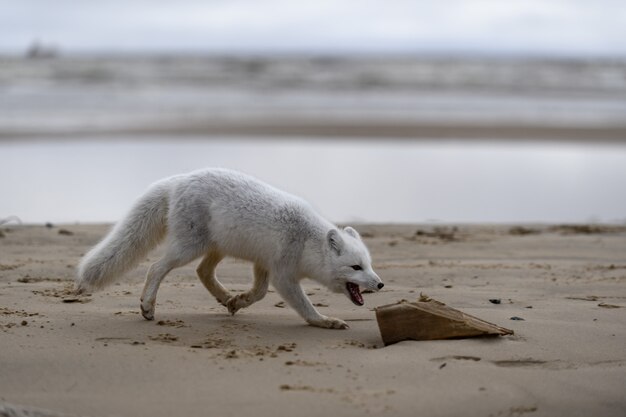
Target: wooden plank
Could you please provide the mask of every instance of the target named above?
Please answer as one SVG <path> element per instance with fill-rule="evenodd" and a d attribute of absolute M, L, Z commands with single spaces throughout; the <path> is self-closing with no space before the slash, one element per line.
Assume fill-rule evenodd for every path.
<path fill-rule="evenodd" d="M 501 327 L 447 306 L 443 303 L 422 295 L 419 300 L 412 302 L 404 300 L 397 303 L 383 306 L 376 308 L 376 315 L 383 342 L 387 345 L 404 340 L 430 340 L 509 335 L 514 334 L 512 330 Z"/>

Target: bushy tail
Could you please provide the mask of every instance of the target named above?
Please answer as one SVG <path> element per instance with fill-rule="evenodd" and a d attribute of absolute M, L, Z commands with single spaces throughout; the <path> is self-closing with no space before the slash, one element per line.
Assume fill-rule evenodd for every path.
<path fill-rule="evenodd" d="M 167 227 L 168 197 L 167 189 L 162 184 L 153 187 L 137 201 L 125 218 L 116 224 L 106 237 L 94 247 L 84 256 L 79 264 L 76 285 L 78 292 L 103 288 L 110 284 L 124 273 L 140 262 L 142 258 L 162 240 L 165 235 Z"/>

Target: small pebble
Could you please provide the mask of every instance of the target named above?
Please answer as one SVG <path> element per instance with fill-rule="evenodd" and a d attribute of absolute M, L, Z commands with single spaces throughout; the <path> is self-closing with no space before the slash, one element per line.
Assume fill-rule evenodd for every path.
<path fill-rule="evenodd" d="M 511 320 L 519 321 L 523 321 L 526 320 L 522 318 L 517 316 L 514 316 L 509 319 Z"/>
<path fill-rule="evenodd" d="M 493 304 L 501 304 L 501 299 L 497 298 L 498 299 L 489 299 L 489 303 L 490 302 Z"/>

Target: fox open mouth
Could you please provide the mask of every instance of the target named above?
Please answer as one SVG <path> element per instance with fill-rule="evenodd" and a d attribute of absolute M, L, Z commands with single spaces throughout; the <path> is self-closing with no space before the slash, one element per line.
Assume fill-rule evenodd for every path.
<path fill-rule="evenodd" d="M 351 300 L 355 305 L 362 306 L 364 303 L 364 301 L 358 285 L 355 284 L 347 281 L 346 286 L 347 290 Z"/>

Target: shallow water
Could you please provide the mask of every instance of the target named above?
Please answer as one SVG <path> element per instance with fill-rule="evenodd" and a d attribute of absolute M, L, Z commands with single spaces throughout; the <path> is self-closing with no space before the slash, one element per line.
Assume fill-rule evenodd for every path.
<path fill-rule="evenodd" d="M 138 195 L 152 182 L 166 176 L 210 166 L 228 167 L 252 174 L 276 186 L 306 198 L 325 216 L 337 222 L 584 222 L 592 221 L 626 222 L 626 146 L 620 145 L 480 142 L 319 140 L 298 138 L 280 140 L 216 138 L 103 138 L 80 141 L 37 141 L 0 143 L 0 219 L 14 214 L 25 222 L 99 222 L 119 219 Z"/>
<path fill-rule="evenodd" d="M 579 126 L 623 126 L 626 115 L 626 60 L 567 60 L 398 57 L 360 58 L 286 57 L 149 56 L 141 57 L 70 57 L 45 60 L 11 59 L 0 57 L 0 132 L 64 132 L 77 129 L 88 131 L 166 125 L 251 120 L 377 120 L 381 122 L 407 121 L 416 122 L 497 123 Z"/>

